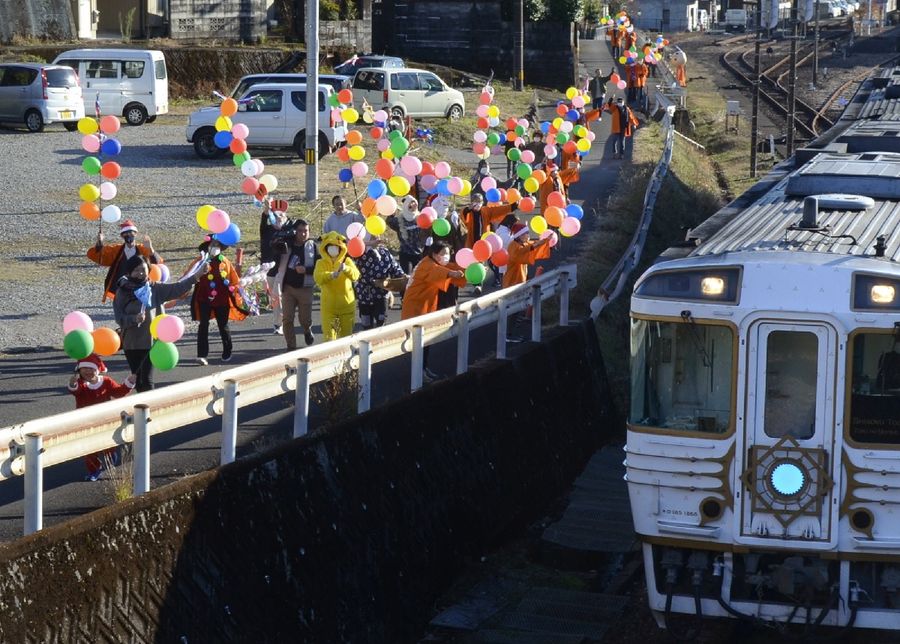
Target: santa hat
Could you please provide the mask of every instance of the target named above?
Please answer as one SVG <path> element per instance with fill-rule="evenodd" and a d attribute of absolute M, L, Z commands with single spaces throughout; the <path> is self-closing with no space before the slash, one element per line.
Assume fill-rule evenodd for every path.
<path fill-rule="evenodd" d="M 136 233 L 138 232 L 136 225 L 129 219 L 127 219 L 122 221 L 120 225 L 120 234 L 124 234 L 125 232 L 132 231 Z"/>
<path fill-rule="evenodd" d="M 547 161 L 545 165 L 546 170 L 547 172 L 551 172 L 559 169 L 555 162 L 549 161 Z"/>
<path fill-rule="evenodd" d="M 527 234 L 528 230 L 527 226 L 521 222 L 517 222 L 511 227 L 510 231 L 511 235 L 511 239 L 516 239 L 526 234 Z"/>
<path fill-rule="evenodd" d="M 107 373 L 107 367 L 99 356 L 95 354 L 92 354 L 80 360 L 79 360 L 76 366 L 76 370 L 84 368 L 90 368 L 101 373 Z"/>

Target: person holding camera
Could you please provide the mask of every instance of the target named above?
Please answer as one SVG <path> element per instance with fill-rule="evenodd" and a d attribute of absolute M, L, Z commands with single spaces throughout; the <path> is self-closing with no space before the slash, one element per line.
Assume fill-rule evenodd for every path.
<path fill-rule="evenodd" d="M 281 285 L 282 307 L 282 327 L 288 351 L 297 350 L 295 320 L 299 321 L 307 347 L 315 341 L 312 329 L 313 273 L 318 256 L 315 241 L 309 238 L 309 223 L 303 219 L 298 219 L 293 222 L 293 234 L 289 242 L 277 236 L 273 246 L 275 253 L 275 268 L 284 276 Z"/>
<path fill-rule="evenodd" d="M 263 204 L 259 227 L 260 241 L 260 263 L 264 264 L 275 261 L 273 243 L 288 220 L 285 214 L 287 202 L 280 200 L 276 201 L 266 200 Z M 266 273 L 266 288 L 273 313 L 273 322 L 274 334 L 279 335 L 283 334 L 282 325 L 281 286 L 283 279 L 283 274 L 278 274 L 279 263 L 277 263 Z"/>

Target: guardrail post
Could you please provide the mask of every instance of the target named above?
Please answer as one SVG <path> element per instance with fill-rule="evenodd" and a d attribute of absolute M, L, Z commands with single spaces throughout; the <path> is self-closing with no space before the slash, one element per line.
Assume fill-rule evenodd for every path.
<path fill-rule="evenodd" d="M 237 402 L 238 390 L 238 385 L 236 381 L 226 379 L 223 394 L 222 435 L 221 455 L 220 460 L 222 465 L 230 463 L 234 461 L 236 456 L 236 450 L 238 419 L 238 406 Z"/>
<path fill-rule="evenodd" d="M 145 404 L 139 404 L 134 406 L 134 477 L 133 486 L 135 496 L 147 493 L 150 489 L 150 438 L 148 424 L 149 420 L 149 407 Z"/>
<path fill-rule="evenodd" d="M 537 285 L 532 287 L 531 300 L 532 315 L 531 322 L 531 342 L 540 342 L 541 336 L 541 327 L 542 323 L 541 306 L 542 302 L 541 295 L 541 286 Z"/>
<path fill-rule="evenodd" d="M 560 276 L 561 281 L 559 284 L 560 293 L 559 316 L 559 326 L 568 326 L 569 322 L 569 272 L 562 272 Z"/>
<path fill-rule="evenodd" d="M 28 535 L 42 529 L 42 505 L 43 483 L 42 460 L 42 436 L 37 433 L 28 433 L 25 439 L 25 470 L 24 474 L 25 514 L 24 534 Z"/>
<path fill-rule="evenodd" d="M 469 313 L 465 311 L 459 311 L 457 324 L 458 328 L 457 357 L 456 374 L 459 375 L 467 372 L 468 367 L 469 349 Z"/>
<path fill-rule="evenodd" d="M 310 381 L 310 370 L 308 358 L 298 358 L 297 362 L 296 375 L 295 408 L 294 416 L 293 437 L 296 438 L 306 435 L 308 431 L 308 424 L 310 401 L 309 391 Z"/>
<path fill-rule="evenodd" d="M 506 349 L 508 318 L 507 310 L 504 300 L 500 298 L 497 302 L 498 313 L 496 351 L 496 357 L 499 359 L 506 359 Z"/>
<path fill-rule="evenodd" d="M 359 343 L 358 399 L 358 412 L 361 413 L 368 411 L 371 407 L 371 380 L 372 374 L 370 341 L 362 340 Z"/>
<path fill-rule="evenodd" d="M 412 332 L 412 346 L 410 387 L 412 392 L 416 391 L 422 387 L 423 383 L 424 357 L 424 331 L 423 327 L 419 325 L 414 325 Z"/>

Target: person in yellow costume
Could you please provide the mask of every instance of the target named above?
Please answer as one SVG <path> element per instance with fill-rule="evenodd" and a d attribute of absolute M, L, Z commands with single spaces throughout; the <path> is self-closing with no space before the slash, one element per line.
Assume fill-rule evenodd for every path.
<path fill-rule="evenodd" d="M 319 248 L 321 258 L 316 261 L 314 272 L 314 280 L 321 290 L 320 306 L 321 310 L 321 322 L 324 340 L 327 341 L 352 334 L 356 311 L 356 301 L 353 283 L 360 278 L 360 272 L 352 259 L 347 256 L 346 239 L 338 232 L 328 232 L 321 237 Z"/>

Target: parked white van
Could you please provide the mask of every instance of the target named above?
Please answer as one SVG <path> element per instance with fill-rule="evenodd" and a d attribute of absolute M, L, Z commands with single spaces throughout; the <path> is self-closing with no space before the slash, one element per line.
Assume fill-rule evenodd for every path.
<path fill-rule="evenodd" d="M 464 115 L 465 101 L 462 93 L 448 86 L 435 74 L 426 70 L 409 68 L 363 68 L 356 71 L 352 84 L 354 107 L 361 111 L 364 100 L 376 110 L 383 109 L 400 118 L 408 116 L 417 117 L 438 117 L 459 118 Z"/>
<path fill-rule="evenodd" d="M 64 52 L 55 59 L 54 64 L 66 65 L 76 70 L 82 85 L 86 114 L 95 114 L 95 102 L 98 98 L 102 114 L 122 115 L 129 125 L 140 125 L 146 122 L 153 122 L 158 115 L 168 113 L 168 83 L 165 59 L 162 51 L 127 49 L 77 49 Z"/>
<path fill-rule="evenodd" d="M 11 123 L 19 125 L 24 124 L 30 132 L 40 132 L 46 124 L 61 122 L 70 132 L 75 130 L 79 119 L 84 117 L 84 113 L 81 92 L 75 73 L 69 67 L 30 63 L 9 63 L 0 65 L 0 122 Z"/>

